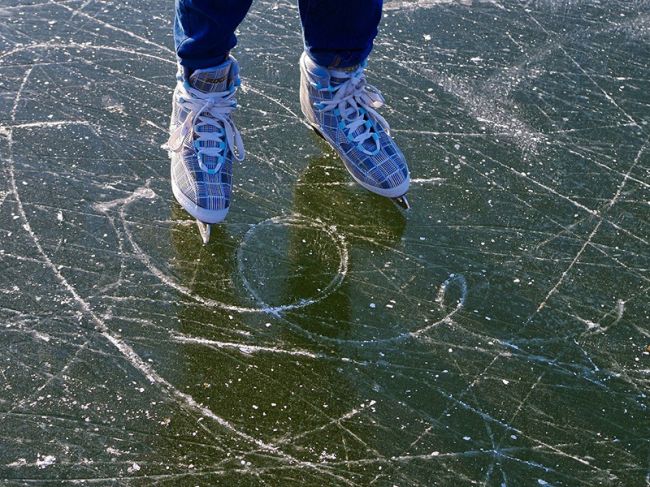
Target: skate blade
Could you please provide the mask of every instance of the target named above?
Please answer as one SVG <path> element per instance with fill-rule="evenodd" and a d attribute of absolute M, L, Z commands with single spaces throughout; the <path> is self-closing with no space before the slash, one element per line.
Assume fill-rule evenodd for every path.
<path fill-rule="evenodd" d="M 401 195 L 403 196 L 397 197 L 392 199 L 396 204 L 406 210 L 409 210 L 411 207 L 406 195 Z"/>
<path fill-rule="evenodd" d="M 211 230 L 211 225 L 205 223 L 198 220 L 196 220 L 196 223 L 204 245 L 206 245 L 209 243 Z"/>
<path fill-rule="evenodd" d="M 320 130 L 316 128 L 316 127 L 312 125 L 313 126 L 311 126 L 313 130 L 318 136 L 324 140 L 326 140 L 324 136 L 320 131 Z"/>

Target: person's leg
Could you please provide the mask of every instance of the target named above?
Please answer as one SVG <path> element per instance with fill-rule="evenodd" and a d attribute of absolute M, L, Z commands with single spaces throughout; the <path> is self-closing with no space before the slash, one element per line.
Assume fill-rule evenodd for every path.
<path fill-rule="evenodd" d="M 176 0 L 176 13 L 174 27 L 174 34 L 176 51 L 180 65 L 185 68 L 186 76 L 193 70 L 218 66 L 227 60 L 229 52 L 236 44 L 235 28 L 242 22 L 251 5 L 252 0 Z"/>
<path fill-rule="evenodd" d="M 410 173 L 404 156 L 389 133 L 388 123 L 377 111 L 385 102 L 378 90 L 367 83 L 364 72 L 366 60 L 372 49 L 381 15 L 382 0 L 299 0 L 306 49 L 300 59 L 301 77 L 300 94 L 301 108 L 308 122 L 338 153 L 351 175 L 361 186 L 377 194 L 394 199 L 401 207 L 409 208 L 408 201 L 405 196 L 410 184 Z"/>
<path fill-rule="evenodd" d="M 236 44 L 235 30 L 250 8 L 252 0 L 176 0 L 176 15 L 174 31 L 179 67 L 176 87 L 174 91 L 169 139 L 166 145 L 171 159 L 171 183 L 174 196 L 180 205 L 196 219 L 204 244 L 210 240 L 210 225 L 224 220 L 229 211 L 233 185 L 233 166 L 235 162 L 243 160 L 245 155 L 242 138 L 233 121 L 232 114 L 237 106 L 235 96 L 239 82 L 239 70 L 237 60 L 228 53 Z"/>
<path fill-rule="evenodd" d="M 377 34 L 377 28 L 380 21 L 383 1 L 379 0 L 299 0 L 299 7 L 303 30 L 306 52 L 313 61 L 322 66 L 343 68 L 357 65 L 367 58 L 373 46 L 373 41 Z"/>

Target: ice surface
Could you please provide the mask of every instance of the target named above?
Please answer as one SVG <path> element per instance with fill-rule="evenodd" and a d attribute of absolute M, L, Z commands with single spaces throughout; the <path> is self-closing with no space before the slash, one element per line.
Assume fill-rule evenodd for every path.
<path fill-rule="evenodd" d="M 244 82 L 237 119 L 249 158 L 235 168 L 236 192 L 227 223 L 213 230 L 212 242 L 204 248 L 193 223 L 173 200 L 168 179 L 168 158 L 159 145 L 165 141 L 174 77 L 170 1 L 4 0 L 0 12 L 0 485 L 44 485 L 70 479 L 95 485 L 348 485 L 407 486 L 648 485 L 650 474 L 648 387 L 650 378 L 649 269 L 650 2 L 639 0 L 388 1 L 380 35 L 369 66 L 369 78 L 389 100 L 384 113 L 410 163 L 414 179 L 409 213 L 354 186 L 333 151 L 302 124 L 297 93 L 301 39 L 295 3 L 258 1 L 240 30 L 239 58 Z"/>

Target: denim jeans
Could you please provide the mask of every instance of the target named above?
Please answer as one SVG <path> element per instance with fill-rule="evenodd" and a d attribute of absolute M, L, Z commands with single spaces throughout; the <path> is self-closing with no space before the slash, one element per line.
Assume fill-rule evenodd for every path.
<path fill-rule="evenodd" d="M 380 20 L 383 0 L 299 0 L 299 6 L 305 49 L 309 56 L 318 64 L 322 66 L 343 68 L 356 65 L 363 61 L 370 53 Z M 244 18 L 253 0 L 176 0 L 176 13 L 174 32 L 176 51 L 180 64 L 188 71 L 216 66 L 225 61 L 230 50 L 235 46 L 237 41 L 234 31 Z"/>

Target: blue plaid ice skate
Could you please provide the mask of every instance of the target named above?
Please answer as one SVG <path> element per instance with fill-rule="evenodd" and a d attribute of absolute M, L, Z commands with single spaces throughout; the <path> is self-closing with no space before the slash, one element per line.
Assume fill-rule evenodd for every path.
<path fill-rule="evenodd" d="M 229 211 L 232 189 L 232 168 L 234 159 L 241 161 L 244 157 L 243 143 L 239 132 L 232 121 L 231 115 L 237 105 L 234 96 L 239 83 L 238 64 L 231 56 L 226 62 L 216 67 L 194 71 L 187 82 L 180 73 L 173 98 L 173 106 L 170 127 L 170 137 L 166 145 L 171 159 L 171 179 L 174 196 L 184 209 L 199 221 L 208 224 L 221 222 Z"/>
<path fill-rule="evenodd" d="M 410 182 L 408 166 L 402 153 L 389 134 L 389 126 L 385 120 L 376 110 L 384 104 L 384 100 L 378 90 L 367 84 L 364 74 L 365 62 L 354 68 L 347 70 L 335 70 L 325 68 L 314 63 L 304 52 L 300 60 L 301 72 L 300 98 L 302 111 L 309 123 L 328 141 L 339 154 L 351 175 L 360 185 L 373 192 L 389 198 L 400 198 L 407 192 Z"/>

